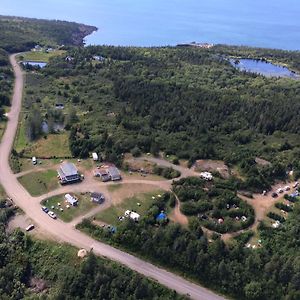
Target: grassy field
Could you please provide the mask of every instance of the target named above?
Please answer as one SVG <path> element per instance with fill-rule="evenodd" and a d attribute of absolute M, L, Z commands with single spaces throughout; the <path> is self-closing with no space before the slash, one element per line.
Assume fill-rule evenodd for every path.
<path fill-rule="evenodd" d="M 66 133 L 63 133 L 59 134 L 50 134 L 45 138 L 41 138 L 34 143 L 29 148 L 25 149 L 25 154 L 29 156 L 46 157 L 67 157 L 71 156 L 71 154 L 69 148 L 68 134 Z"/>
<path fill-rule="evenodd" d="M 15 140 L 14 146 L 16 151 L 19 152 L 20 152 L 30 146 L 30 144 L 27 139 L 25 132 L 25 128 L 24 123 L 23 116 L 19 119 L 23 121 L 20 121 L 17 133 Z"/>
<path fill-rule="evenodd" d="M 108 185 L 108 187 L 107 187 L 109 192 L 113 192 L 121 188 L 122 186 L 122 184 L 117 183 L 112 185 Z"/>
<path fill-rule="evenodd" d="M 6 196 L 6 194 L 2 186 L 0 184 L 0 199 Z"/>
<path fill-rule="evenodd" d="M 0 139 L 1 139 L 4 132 L 6 126 L 6 122 L 2 121 L 0 123 Z"/>
<path fill-rule="evenodd" d="M 65 202 L 64 195 L 59 195 L 43 201 L 42 204 L 47 207 L 51 210 L 55 212 L 59 218 L 66 222 L 70 222 L 71 221 L 76 217 L 83 215 L 91 210 L 97 206 L 98 205 L 90 201 L 90 196 L 89 194 L 81 195 L 76 194 L 76 195 L 72 194 L 72 196 L 75 196 L 78 200 L 78 206 L 76 207 L 71 206 L 67 209 L 67 203 Z M 62 204 L 60 205 L 62 206 L 58 206 L 58 203 Z M 62 210 L 64 211 L 60 211 L 60 208 L 64 209 Z M 51 207 L 55 207 L 54 209 Z"/>
<path fill-rule="evenodd" d="M 23 53 L 19 57 L 20 60 L 33 61 L 39 61 L 48 62 L 50 58 L 62 55 L 67 51 L 61 50 L 55 50 L 53 51 L 48 53 L 44 51 L 35 51 L 37 52 L 31 51 Z"/>
<path fill-rule="evenodd" d="M 49 157 L 66 157 L 71 156 L 69 146 L 68 133 L 64 132 L 59 134 L 49 134 L 46 139 L 43 137 L 33 143 L 29 142 L 26 136 L 24 124 L 23 120 L 19 125 L 19 127 L 15 143 L 15 148 L 17 152 L 24 151 L 25 156 Z"/>
<path fill-rule="evenodd" d="M 118 219 L 119 216 L 123 216 L 126 210 L 131 210 L 135 211 L 143 217 L 151 205 L 156 199 L 152 199 L 153 196 L 157 196 L 159 194 L 163 194 L 163 191 L 157 190 L 152 192 L 139 194 L 129 198 L 126 198 L 122 203 L 112 206 L 96 215 L 95 218 L 100 221 L 113 225 L 117 225 L 120 221 Z M 140 206 L 137 204 L 140 203 Z"/>
<path fill-rule="evenodd" d="M 57 172 L 54 170 L 47 170 L 47 171 L 31 173 L 18 178 L 19 182 L 23 185 L 32 196 L 38 196 L 46 193 L 57 188 L 59 185 L 57 178 Z"/>

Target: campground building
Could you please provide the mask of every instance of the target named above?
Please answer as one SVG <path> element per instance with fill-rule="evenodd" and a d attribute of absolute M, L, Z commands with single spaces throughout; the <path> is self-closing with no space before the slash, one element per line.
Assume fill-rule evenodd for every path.
<path fill-rule="evenodd" d="M 57 170 L 59 179 L 61 184 L 65 184 L 77 182 L 81 180 L 81 179 L 80 175 L 77 169 L 73 163 L 65 162 L 66 163 L 62 163 L 59 169 Z"/>
<path fill-rule="evenodd" d="M 73 206 L 77 206 L 78 204 L 78 200 L 76 198 L 69 194 L 65 194 L 65 199 L 67 203 Z"/>
<path fill-rule="evenodd" d="M 116 181 L 121 180 L 121 174 L 119 170 L 114 166 L 112 166 L 108 168 L 107 171 L 112 181 Z"/>
<path fill-rule="evenodd" d="M 105 200 L 105 196 L 101 193 L 93 192 L 91 194 L 91 201 L 98 204 L 102 204 Z"/>

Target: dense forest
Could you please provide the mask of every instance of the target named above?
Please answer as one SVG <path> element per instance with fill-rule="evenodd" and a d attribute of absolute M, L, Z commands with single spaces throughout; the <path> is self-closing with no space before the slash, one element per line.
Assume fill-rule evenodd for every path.
<path fill-rule="evenodd" d="M 96 27 L 71 22 L 52 20 L 44 20 L 20 17 L 16 17 L 0 16 L 0 47 L 11 53 L 26 51 L 32 49 L 37 43 L 43 46 L 68 45 L 77 45 L 79 46 L 83 44 L 83 38 L 97 29 Z"/>
<path fill-rule="evenodd" d="M 14 208 L 7 207 L 5 199 L 0 201 L 0 298 L 4 300 L 31 299 L 55 299 L 59 300 L 76 299 L 113 299 L 117 300 L 122 299 L 173 299 L 184 299 L 184 298 L 162 287 L 158 284 L 114 263 L 98 258 L 92 252 L 84 259 L 77 258 L 77 249 L 67 245 L 61 245 L 51 242 L 39 241 L 17 230 L 12 233 L 7 232 L 7 223 L 14 213 Z"/>
<path fill-rule="evenodd" d="M 4 118 L 5 120 L 4 113 L 5 113 L 4 106 L 9 106 L 10 104 L 10 97 L 12 88 L 13 80 L 13 74 L 11 70 L 7 54 L 4 49 L 0 49 L 0 123 Z"/>
<path fill-rule="evenodd" d="M 232 296 L 236 299 L 259 300 L 267 299 L 272 300 L 300 300 L 300 274 L 299 257 L 300 207 L 298 202 L 294 208 L 294 211 L 279 230 L 268 227 L 261 223 L 259 230 L 262 242 L 262 246 L 254 250 L 244 246 L 252 235 L 248 230 L 226 245 L 217 235 L 213 235 L 213 239 L 209 240 L 201 228 L 201 221 L 197 218 L 193 218 L 189 223 L 189 228 L 184 228 L 177 224 L 157 220 L 156 217 L 160 211 L 165 210 L 173 203 L 172 194 L 166 194 L 153 205 L 145 216 L 137 224 L 129 219 L 121 223 L 115 233 L 95 225 L 89 220 L 84 221 L 77 227 L 96 238 L 100 239 L 131 252 L 139 254 L 159 264 L 170 268 L 197 280 L 211 288 Z"/>
<path fill-rule="evenodd" d="M 270 59 L 275 62 L 290 65 L 296 69 L 299 63 L 299 52 L 219 46 L 208 49 L 187 47 L 145 48 L 132 48 L 100 46 L 72 49 L 63 57 L 54 58 L 47 67 L 36 74 L 29 74 L 27 78 L 27 95 L 25 101 L 26 108 L 34 105 L 41 109 L 54 108 L 55 103 L 64 103 L 67 116 L 71 109 L 78 113 L 77 119 L 72 117 L 65 128 L 70 129 L 70 149 L 74 156 L 87 157 L 92 149 L 102 154 L 103 158 L 119 163 L 123 153 L 132 151 L 157 155 L 161 151 L 168 155 L 174 155 L 180 159 L 188 159 L 191 166 L 196 159 L 222 159 L 230 166 L 237 166 L 246 181 L 245 187 L 254 191 L 268 189 L 276 178 L 285 178 L 287 170 L 294 170 L 297 178 L 300 173 L 300 145 L 298 137 L 300 130 L 299 81 L 285 78 L 268 78 L 261 75 L 237 71 L 223 56 L 240 56 Z M 256 157 L 264 158 L 273 164 L 266 166 L 259 166 L 255 161 Z"/>

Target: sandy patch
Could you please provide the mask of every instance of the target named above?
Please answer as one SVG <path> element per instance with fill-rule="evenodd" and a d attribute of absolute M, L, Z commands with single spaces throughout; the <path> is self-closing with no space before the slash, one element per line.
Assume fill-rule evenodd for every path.
<path fill-rule="evenodd" d="M 188 219 L 180 210 L 180 204 L 181 204 L 177 196 L 176 199 L 176 204 L 174 209 L 170 215 L 169 214 L 169 219 L 176 223 L 178 223 L 184 226 L 187 226 L 188 224 Z"/>
<path fill-rule="evenodd" d="M 268 161 L 258 157 L 257 158 L 256 156 L 255 161 L 258 165 L 264 166 L 268 166 L 272 164 Z"/>
<path fill-rule="evenodd" d="M 113 205 L 116 205 L 122 202 L 124 199 L 133 197 L 137 194 L 141 193 L 145 193 L 155 191 L 159 188 L 158 187 L 153 185 L 143 184 L 122 184 L 121 186 L 111 192 L 110 194 L 112 201 Z"/>
<path fill-rule="evenodd" d="M 12 218 L 9 222 L 7 228 L 7 232 L 11 232 L 18 228 L 22 230 L 22 231 L 26 231 L 26 227 L 27 227 L 31 224 L 32 224 L 36 227 L 30 231 L 26 233 L 29 234 L 37 238 L 44 240 L 51 240 L 56 241 L 55 237 L 52 236 L 45 230 L 36 225 L 29 217 L 24 214 L 18 214 Z"/>
<path fill-rule="evenodd" d="M 230 175 L 230 170 L 228 166 L 222 161 L 216 160 L 197 160 L 194 167 L 195 171 L 200 171 L 215 172 L 219 172 L 220 175 L 224 178 L 228 178 Z"/>

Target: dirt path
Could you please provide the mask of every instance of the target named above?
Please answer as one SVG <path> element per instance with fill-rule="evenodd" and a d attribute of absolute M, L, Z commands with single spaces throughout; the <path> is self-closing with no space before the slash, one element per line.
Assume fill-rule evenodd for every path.
<path fill-rule="evenodd" d="M 160 158 L 156 158 L 152 157 L 142 156 L 143 157 L 133 158 L 136 160 L 147 161 L 166 167 L 170 167 L 177 171 L 181 172 L 181 174 L 180 178 L 183 177 L 195 176 L 199 176 L 199 173 L 194 171 L 194 170 L 178 165 L 173 164 L 165 160 Z"/>
<path fill-rule="evenodd" d="M 252 206 L 255 212 L 255 220 L 253 224 L 249 227 L 243 230 L 237 231 L 238 232 L 223 234 L 221 238 L 225 241 L 242 233 L 248 230 L 256 230 L 261 220 L 262 221 L 265 217 L 268 212 L 273 206 L 273 205 L 281 199 L 281 197 L 273 198 L 271 194 L 281 187 L 285 186 L 289 186 L 291 191 L 295 190 L 294 189 L 293 186 L 295 182 L 294 182 L 286 184 L 287 183 L 278 183 L 273 186 L 271 190 L 265 196 L 261 194 L 253 194 L 253 198 L 249 198 L 244 196 L 240 194 L 238 194 L 238 196 Z M 283 195 L 282 193 L 281 196 Z"/>
<path fill-rule="evenodd" d="M 13 67 L 15 76 L 15 83 L 11 109 L 8 116 L 7 127 L 0 144 L 0 182 L 4 188 L 8 196 L 12 198 L 14 201 L 26 214 L 37 225 L 55 237 L 57 241 L 68 243 L 80 248 L 84 248 L 88 250 L 92 248 L 94 253 L 115 261 L 120 263 L 140 273 L 157 281 L 161 284 L 181 294 L 189 294 L 192 299 L 207 300 L 219 300 L 224 298 L 203 287 L 195 284 L 181 277 L 145 261 L 132 255 L 95 240 L 79 231 L 67 225 L 60 220 L 54 220 L 41 211 L 39 198 L 32 197 L 22 185 L 18 181 L 16 177 L 11 170 L 9 164 L 9 158 L 17 129 L 19 115 L 21 108 L 23 88 L 23 75 L 20 67 L 16 61 L 16 55 L 11 55 L 10 60 Z M 68 187 L 63 187 L 61 190 L 70 188 L 72 192 L 75 185 Z M 77 190 L 81 189 L 79 184 Z"/>
<path fill-rule="evenodd" d="M 176 202 L 175 207 L 171 214 L 170 213 L 170 218 L 171 220 L 180 224 L 184 226 L 187 226 L 188 224 L 188 218 L 183 214 L 182 213 L 180 209 L 181 204 L 179 199 L 176 194 L 175 196 L 176 198 Z"/>

